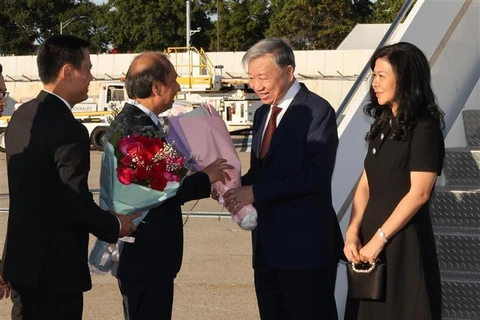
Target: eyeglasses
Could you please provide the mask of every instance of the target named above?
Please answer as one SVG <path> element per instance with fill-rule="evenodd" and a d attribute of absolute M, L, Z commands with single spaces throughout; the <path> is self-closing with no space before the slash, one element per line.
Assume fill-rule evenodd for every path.
<path fill-rule="evenodd" d="M 10 92 L 6 91 L 4 92 L 0 92 L 0 100 L 4 100 L 8 99 L 9 93 Z"/>

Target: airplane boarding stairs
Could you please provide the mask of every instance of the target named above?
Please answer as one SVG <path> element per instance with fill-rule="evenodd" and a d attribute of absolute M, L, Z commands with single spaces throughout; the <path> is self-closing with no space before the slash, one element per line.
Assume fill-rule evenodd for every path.
<path fill-rule="evenodd" d="M 459 319 L 466 320 L 480 319 L 480 110 L 464 110 L 463 117 L 467 146 L 463 148 L 447 148 L 443 172 L 446 186 L 436 188 L 431 203 L 432 221 L 434 228 L 442 281 L 443 311 L 442 319 L 447 320 Z"/>
<path fill-rule="evenodd" d="M 447 145 L 444 174 L 439 180 L 437 190 L 432 200 L 432 215 L 435 231 L 442 277 L 443 303 L 443 318 L 450 320 L 463 320 L 480 319 L 480 226 L 480 198 L 479 194 L 480 166 L 478 139 L 480 105 L 476 104 L 473 111 L 464 108 L 480 78 L 480 38 L 477 33 L 480 28 L 480 0 L 455 0 L 449 1 L 425 0 L 407 1 L 379 46 L 405 41 L 410 42 L 421 48 L 429 60 L 432 74 L 432 84 L 439 105 L 445 113 L 444 137 L 458 143 Z M 367 103 L 370 83 L 370 73 L 367 65 L 337 111 L 337 121 L 340 140 L 332 186 L 333 202 L 343 232 L 345 232 L 350 216 L 351 203 L 357 182 L 363 169 L 363 162 L 367 149 L 364 139 L 372 120 L 363 114 L 363 106 Z M 336 295 L 339 318 L 343 319 L 347 287 L 345 264 L 339 266 L 337 280 Z M 458 118 L 465 118 L 465 132 L 458 130 Z M 402 26 L 398 27 L 405 16 Z"/>

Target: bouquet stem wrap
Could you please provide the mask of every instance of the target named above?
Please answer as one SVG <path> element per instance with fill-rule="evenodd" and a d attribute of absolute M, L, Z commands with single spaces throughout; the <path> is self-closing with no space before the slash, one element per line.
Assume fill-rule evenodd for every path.
<path fill-rule="evenodd" d="M 242 229 L 247 230 L 252 230 L 256 227 L 257 223 L 257 212 L 255 208 L 251 205 L 247 205 L 242 208 L 235 214 L 232 214 L 232 218 Z M 226 170 L 231 179 L 224 184 L 220 181 L 213 184 L 214 188 L 220 196 L 219 202 L 223 204 L 223 196 L 229 189 L 240 187 L 239 172 L 236 170 Z"/>

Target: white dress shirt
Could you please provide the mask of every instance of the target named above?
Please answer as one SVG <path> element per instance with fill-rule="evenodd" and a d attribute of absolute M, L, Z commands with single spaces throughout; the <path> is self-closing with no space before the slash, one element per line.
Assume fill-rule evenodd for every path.
<path fill-rule="evenodd" d="M 278 115 L 277 116 L 276 122 L 276 126 L 277 128 L 279 124 L 284 115 L 294 98 L 296 94 L 300 91 L 301 87 L 299 82 L 296 79 L 285 95 L 281 100 L 276 106 L 282 109 Z M 263 142 L 263 137 L 265 133 L 267 126 L 269 120 L 271 115 L 271 107 L 265 123 L 266 124 L 264 128 L 263 129 L 262 136 L 262 140 Z"/>
<path fill-rule="evenodd" d="M 134 100 L 130 99 L 126 102 L 135 106 L 141 110 L 147 115 L 148 115 L 158 128 L 159 127 L 162 131 L 163 129 L 164 122 L 163 118 L 159 117 L 146 107 L 144 106 L 140 103 Z"/>
<path fill-rule="evenodd" d="M 48 90 L 44 89 L 42 90 L 57 97 L 62 100 L 71 112 L 72 112 L 72 107 L 65 99 L 58 95 Z"/>

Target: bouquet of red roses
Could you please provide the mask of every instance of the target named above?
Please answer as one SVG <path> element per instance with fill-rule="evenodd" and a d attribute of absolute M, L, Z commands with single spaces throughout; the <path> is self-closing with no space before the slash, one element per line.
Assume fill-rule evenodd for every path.
<path fill-rule="evenodd" d="M 122 184 L 127 185 L 134 183 L 145 186 L 163 192 L 168 182 L 180 182 L 189 170 L 185 166 L 185 161 L 183 157 L 179 156 L 172 146 L 156 136 L 152 137 L 144 136 L 137 134 L 123 137 L 119 140 L 115 153 L 118 163 L 116 170 L 118 179 Z"/>
<path fill-rule="evenodd" d="M 106 145 L 102 159 L 100 178 L 100 206 L 106 210 L 111 210 L 119 214 L 128 214 L 141 211 L 142 215 L 133 221 L 136 226 L 142 221 L 151 209 L 158 206 L 175 195 L 189 169 L 189 165 L 194 159 L 187 159 L 179 155 L 173 147 L 162 138 L 162 132 L 152 127 L 140 127 L 131 129 L 127 132 L 120 130 L 113 132 Z M 134 237 L 124 237 L 116 244 L 110 244 L 97 240 L 90 254 L 89 259 L 91 266 L 100 271 L 105 272 L 112 270 L 120 255 L 121 242 L 135 242 Z"/>

